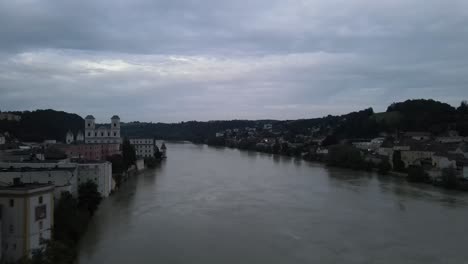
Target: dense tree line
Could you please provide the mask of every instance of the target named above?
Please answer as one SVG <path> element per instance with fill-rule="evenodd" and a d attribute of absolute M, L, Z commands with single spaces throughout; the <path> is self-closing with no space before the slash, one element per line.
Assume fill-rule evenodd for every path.
<path fill-rule="evenodd" d="M 462 102 L 459 107 L 453 107 L 448 104 L 432 100 L 418 99 L 390 104 L 385 113 L 376 113 L 370 108 L 338 116 L 330 115 L 320 118 L 278 121 L 274 120 L 246 120 L 212 121 L 204 122 L 192 121 L 176 123 L 150 123 L 138 122 L 122 123 L 122 132 L 123 136 L 140 137 L 152 137 L 168 140 L 187 140 L 199 143 L 204 143 L 217 132 L 229 129 L 250 127 L 261 130 L 264 124 L 271 123 L 276 131 L 289 131 L 282 136 L 290 139 L 299 134 L 321 136 L 333 135 L 337 141 L 346 138 L 371 138 L 382 132 L 411 131 L 429 131 L 435 134 L 439 134 L 449 129 L 456 130 L 463 136 L 468 136 L 468 105 L 466 101 Z M 41 141 L 45 139 L 54 139 L 63 141 L 67 131 L 71 130 L 75 133 L 84 127 L 84 121 L 79 115 L 51 110 L 39 110 L 30 112 L 17 112 L 22 118 L 20 122 L 6 121 L 0 121 L 0 131 L 8 131 L 18 138 L 25 141 Z"/>
<path fill-rule="evenodd" d="M 61 111 L 49 110 L 40 110 L 32 111 L 16 112 L 14 113 L 22 117 L 19 122 L 13 121 L 0 120 L 0 131 L 7 131 L 16 137 L 24 141 L 34 141 L 39 142 L 48 139 L 53 139 L 61 141 L 65 140 L 66 133 L 70 130 L 74 133 L 84 129 L 84 119 L 76 114 L 72 114 Z"/>

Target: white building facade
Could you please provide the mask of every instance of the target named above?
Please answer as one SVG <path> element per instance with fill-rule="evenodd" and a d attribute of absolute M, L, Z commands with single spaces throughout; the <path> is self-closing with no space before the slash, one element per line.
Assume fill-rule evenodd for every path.
<path fill-rule="evenodd" d="M 88 115 L 85 119 L 85 134 L 84 136 L 86 144 L 90 144 L 94 143 L 101 144 L 121 144 L 120 131 L 120 118 L 115 114 L 111 119 L 111 124 L 98 125 L 100 126 L 96 128 L 95 119 L 92 115 Z"/>
<path fill-rule="evenodd" d="M 97 184 L 99 194 L 100 193 L 104 197 L 108 197 L 113 190 L 112 166 L 111 162 L 105 161 L 101 162 L 94 162 L 78 163 L 78 185 L 85 182 L 89 180 Z"/>
<path fill-rule="evenodd" d="M 156 143 L 154 139 L 148 138 L 135 138 L 133 139 L 129 139 L 131 145 L 135 147 L 136 156 L 139 158 L 149 158 L 154 157 L 155 149 L 155 145 Z"/>
<path fill-rule="evenodd" d="M 78 194 L 78 166 L 74 163 L 65 163 L 57 162 L 59 163 L 47 162 L 0 162 L 0 183 L 3 185 L 9 185 L 13 184 L 15 178 L 19 178 L 22 183 L 30 183 L 51 184 L 55 186 L 54 190 L 55 194 L 55 197 L 59 198 L 62 192 L 66 191 L 71 193 L 76 198 Z"/>
<path fill-rule="evenodd" d="M 33 250 L 46 247 L 44 241 L 51 238 L 51 230 L 53 226 L 54 203 L 53 196 L 54 189 L 53 185 L 29 184 L 19 184 L 14 186 L 0 187 L 1 224 L 2 254 L 2 261 L 9 262 L 13 262 L 18 260 L 25 256 L 31 257 Z"/>

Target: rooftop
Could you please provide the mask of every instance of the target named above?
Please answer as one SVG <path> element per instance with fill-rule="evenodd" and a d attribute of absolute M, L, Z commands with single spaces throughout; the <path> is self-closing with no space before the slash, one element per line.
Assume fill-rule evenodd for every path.
<path fill-rule="evenodd" d="M 88 115 L 84 118 L 87 119 L 95 119 L 94 116 L 90 115 Z"/>
<path fill-rule="evenodd" d="M 0 186 L 0 191 L 6 191 L 4 190 L 11 191 L 25 191 L 37 189 L 47 187 L 53 188 L 54 186 L 53 184 L 49 184 L 33 183 L 20 183 L 11 185 L 5 186 Z"/>

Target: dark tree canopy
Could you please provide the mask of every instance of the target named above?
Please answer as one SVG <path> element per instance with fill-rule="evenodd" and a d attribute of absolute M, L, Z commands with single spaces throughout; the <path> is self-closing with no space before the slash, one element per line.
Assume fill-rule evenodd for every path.
<path fill-rule="evenodd" d="M 22 119 L 18 122 L 0 120 L 0 131 L 8 131 L 18 138 L 24 141 L 34 141 L 39 142 L 48 139 L 54 139 L 60 141 L 64 141 L 67 132 L 70 130 L 74 133 L 84 129 L 84 119 L 79 116 L 79 115 L 67 113 L 62 111 L 49 110 L 41 110 L 20 112 L 15 113 L 20 115 Z"/>

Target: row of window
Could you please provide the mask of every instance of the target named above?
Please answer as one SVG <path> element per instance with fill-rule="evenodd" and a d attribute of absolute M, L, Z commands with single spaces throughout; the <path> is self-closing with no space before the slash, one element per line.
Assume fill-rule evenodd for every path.
<path fill-rule="evenodd" d="M 130 140 L 131 144 L 153 144 L 153 140 Z"/>
<path fill-rule="evenodd" d="M 137 145 L 134 147 L 139 148 L 151 148 L 154 146 L 152 145 Z"/>
<path fill-rule="evenodd" d="M 9 201 L 9 205 L 10 207 L 14 207 L 15 203 L 15 200 L 14 199 L 10 199 Z M 41 196 L 39 196 L 38 199 L 39 204 L 42 204 L 43 202 L 43 197 Z"/>
<path fill-rule="evenodd" d="M 113 126 L 116 127 L 117 127 L 117 123 L 113 123 Z M 91 123 L 86 124 L 89 126 L 87 127 L 91 127 Z"/>
<path fill-rule="evenodd" d="M 94 137 L 98 137 L 98 133 L 96 131 L 94 134 Z M 103 132 L 101 132 L 100 135 L 102 137 L 104 137 L 105 133 Z M 111 136 L 111 132 L 107 132 L 107 136 L 109 137 Z M 115 137 L 117 136 L 117 132 L 113 132 L 113 136 Z M 87 136 L 90 137 L 91 137 L 91 134 L 93 133 L 89 132 L 88 132 Z"/>
<path fill-rule="evenodd" d="M 87 143 L 119 143 L 118 140 L 88 140 Z"/>

